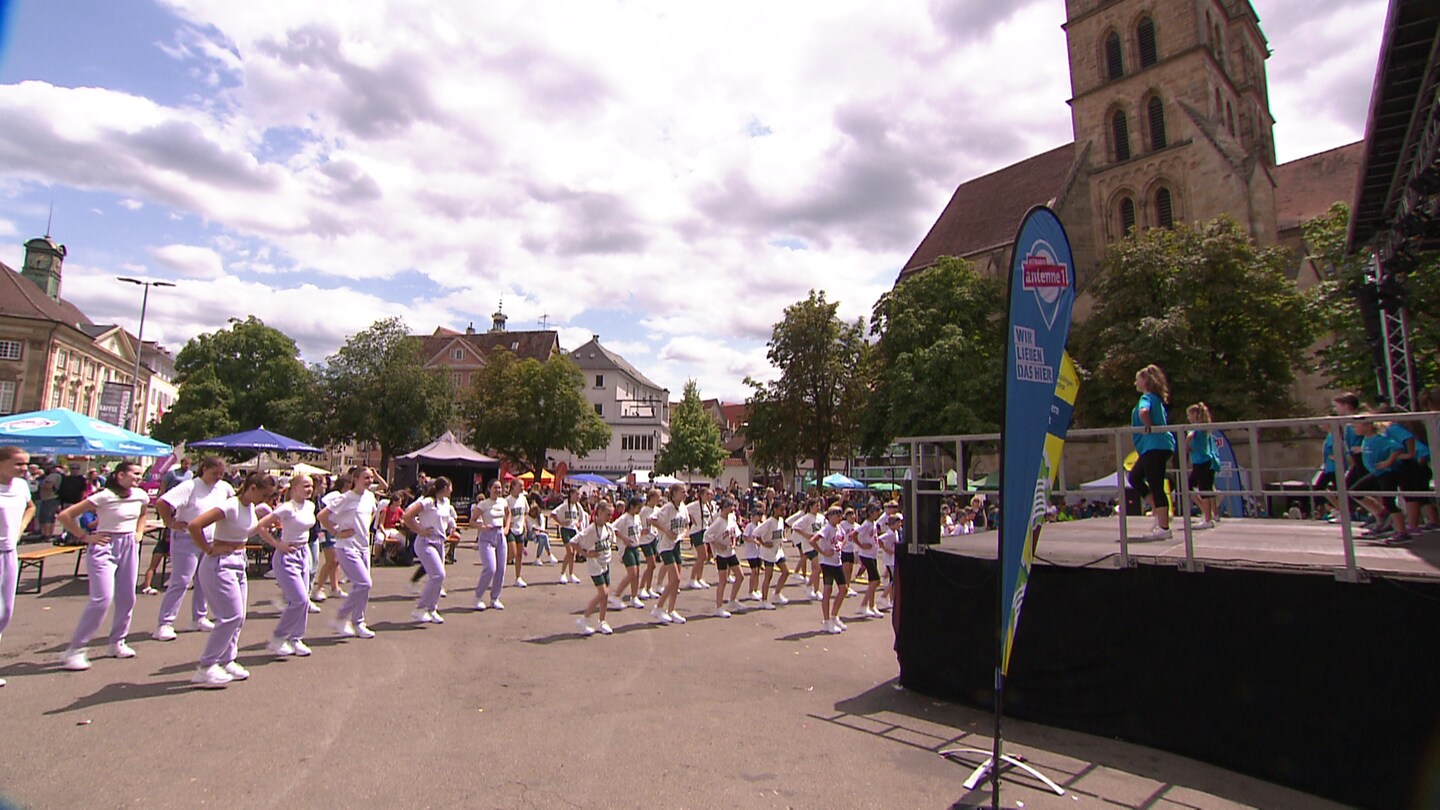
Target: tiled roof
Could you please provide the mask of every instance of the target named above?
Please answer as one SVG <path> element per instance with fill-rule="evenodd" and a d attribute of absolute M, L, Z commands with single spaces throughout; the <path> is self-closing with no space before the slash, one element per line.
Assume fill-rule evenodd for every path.
<path fill-rule="evenodd" d="M 1279 230 L 1284 231 L 1297 227 L 1305 221 L 1323 214 L 1336 202 L 1352 204 L 1360 174 L 1365 142 L 1360 141 L 1279 165 L 1275 167 L 1277 219 Z"/>
<path fill-rule="evenodd" d="M 569 357 L 582 369 L 618 368 L 631 376 L 643 385 L 660 390 L 668 390 L 648 378 L 621 356 L 603 347 L 597 337 L 570 352 Z"/>
<path fill-rule="evenodd" d="M 1076 144 L 1070 143 L 961 184 L 937 220 L 902 269 L 901 278 L 910 272 L 929 267 L 941 256 L 963 257 L 1007 244 L 1013 240 L 1023 216 L 1033 206 L 1047 203 L 1063 196 L 1067 182 L 1071 178 L 1078 153 Z"/>
<path fill-rule="evenodd" d="M 419 337 L 422 344 L 421 355 L 427 362 L 434 359 L 450 345 L 457 341 L 464 343 L 483 357 L 498 349 L 509 351 L 521 359 L 531 358 L 544 362 L 558 351 L 558 333 L 552 330 L 517 331 L 462 333 L 441 327 L 433 334 Z"/>
<path fill-rule="evenodd" d="M 63 323 L 76 328 L 92 325 L 90 319 L 74 305 L 62 298 L 58 301 L 50 298 L 33 283 L 6 265 L 0 264 L 0 298 L 0 315 L 38 319 Z"/>

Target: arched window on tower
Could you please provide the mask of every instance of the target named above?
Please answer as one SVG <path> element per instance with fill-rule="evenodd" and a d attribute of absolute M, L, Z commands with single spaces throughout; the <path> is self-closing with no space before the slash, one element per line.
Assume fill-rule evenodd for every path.
<path fill-rule="evenodd" d="M 1219 88 L 1217 87 L 1214 92 L 1214 115 L 1217 120 L 1223 115 L 1223 104 Z"/>
<path fill-rule="evenodd" d="M 1119 219 L 1121 227 L 1121 237 L 1129 236 L 1136 226 L 1136 207 L 1134 201 L 1131 197 L 1127 196 L 1121 199 L 1119 206 Z"/>
<path fill-rule="evenodd" d="M 1124 111 L 1117 109 L 1112 115 L 1111 123 L 1112 127 L 1112 137 L 1114 145 L 1114 155 L 1117 162 L 1128 160 L 1131 156 L 1131 151 L 1128 130 L 1128 122 Z"/>
<path fill-rule="evenodd" d="M 1233 106 L 1228 101 L 1226 104 L 1227 127 L 1232 136 L 1235 135 L 1235 123 L 1233 110 Z"/>
<path fill-rule="evenodd" d="M 1174 224 L 1174 216 L 1172 196 L 1168 188 L 1162 186 L 1156 190 L 1154 202 L 1155 206 L 1156 224 L 1163 228 L 1172 228 Z"/>
<path fill-rule="evenodd" d="M 1139 54 L 1139 63 L 1142 68 L 1152 66 L 1158 62 L 1158 51 L 1154 24 L 1152 19 L 1148 16 L 1142 18 L 1137 25 L 1136 31 Z"/>
<path fill-rule="evenodd" d="M 1150 139 L 1150 147 L 1152 151 L 1163 149 L 1168 145 L 1163 102 L 1158 96 L 1152 96 L 1147 104 L 1147 115 Z"/>
<path fill-rule="evenodd" d="M 1118 34 L 1112 31 L 1105 39 L 1104 44 L 1106 75 L 1106 80 L 1113 80 L 1121 78 L 1124 74 L 1123 58 L 1120 38 Z"/>

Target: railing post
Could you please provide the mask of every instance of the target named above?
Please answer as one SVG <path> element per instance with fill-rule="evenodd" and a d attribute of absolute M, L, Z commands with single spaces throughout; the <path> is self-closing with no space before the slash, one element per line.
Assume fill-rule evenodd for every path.
<path fill-rule="evenodd" d="M 1185 559 L 1179 566 L 1182 571 L 1196 573 L 1203 572 L 1204 566 L 1195 559 L 1194 539 L 1191 523 L 1191 494 L 1188 488 L 1188 470 L 1189 466 L 1187 442 L 1185 440 L 1185 428 L 1173 430 L 1176 435 L 1179 466 L 1178 492 L 1180 499 L 1180 518 L 1182 522 L 1181 528 L 1185 547 Z"/>
<path fill-rule="evenodd" d="M 1342 540 L 1345 559 L 1345 568 L 1338 578 L 1348 582 L 1360 582 L 1361 578 L 1355 553 L 1353 524 L 1349 501 L 1346 464 L 1350 461 L 1348 450 L 1345 446 L 1343 431 L 1338 421 L 1334 421 L 1328 426 L 1332 437 L 1332 458 L 1335 468 L 1336 488 L 1341 519 Z"/>
<path fill-rule="evenodd" d="M 1118 520 L 1120 535 L 1120 564 L 1122 568 L 1132 567 L 1128 549 L 1128 529 L 1127 525 L 1128 505 L 1128 481 L 1125 474 L 1124 464 L 1125 454 L 1123 443 L 1131 434 L 1123 429 L 1116 429 L 1114 434 L 1117 484 L 1119 497 L 1118 502 Z"/>
<path fill-rule="evenodd" d="M 1264 490 L 1263 474 L 1260 464 L 1259 437 L 1259 426 L 1248 427 L 1252 483 L 1251 489 L 1256 499 L 1257 508 L 1263 508 L 1267 516 L 1269 516 L 1268 503 Z"/>

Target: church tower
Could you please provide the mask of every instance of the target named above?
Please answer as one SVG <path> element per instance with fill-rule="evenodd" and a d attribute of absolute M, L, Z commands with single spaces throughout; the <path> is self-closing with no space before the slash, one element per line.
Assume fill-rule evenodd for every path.
<path fill-rule="evenodd" d="M 1177 222 L 1206 221 L 1228 213 L 1262 245 L 1277 242 L 1273 139 L 1265 72 L 1268 47 L 1250 0 L 1066 0 L 1072 122 L 1077 148 L 1083 145 L 1094 243 L 1107 246 L 1135 227 L 1168 227 Z"/>
<path fill-rule="evenodd" d="M 25 243 L 25 258 L 21 275 L 36 285 L 51 299 L 58 301 L 61 295 L 61 271 L 67 248 L 54 242 L 48 235 L 32 239 Z"/>

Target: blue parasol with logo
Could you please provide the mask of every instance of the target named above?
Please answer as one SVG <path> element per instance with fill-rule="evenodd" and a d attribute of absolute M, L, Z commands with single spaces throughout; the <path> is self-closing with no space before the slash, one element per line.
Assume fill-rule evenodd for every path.
<path fill-rule="evenodd" d="M 63 408 L 59 408 L 0 417 L 0 445 L 15 445 L 31 454 L 44 455 L 115 456 L 137 456 L 156 457 L 170 454 L 171 446 L 106 422 Z"/>

